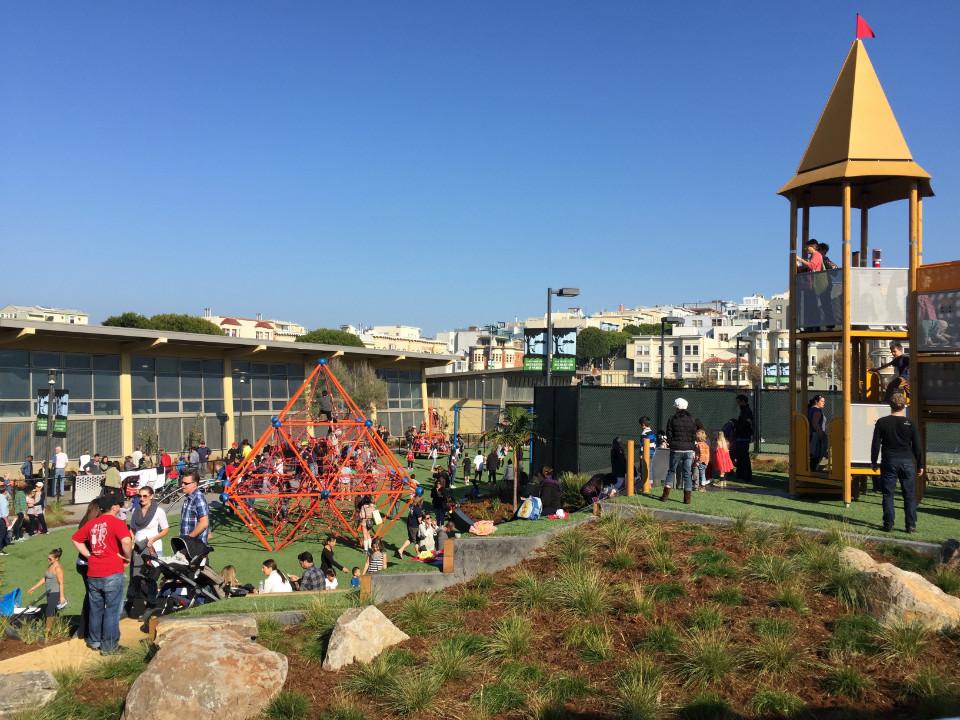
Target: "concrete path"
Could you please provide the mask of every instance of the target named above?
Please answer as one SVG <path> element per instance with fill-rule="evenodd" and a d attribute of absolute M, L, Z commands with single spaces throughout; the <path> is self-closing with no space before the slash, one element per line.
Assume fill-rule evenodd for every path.
<path fill-rule="evenodd" d="M 53 671 L 63 668 L 89 668 L 101 660 L 100 652 L 88 648 L 84 640 L 78 639 L 71 639 L 65 642 L 48 647 L 38 644 L 38 649 L 0 662 L 0 673 L 8 673 L 32 670 L 46 670 Z M 140 631 L 140 621 L 126 618 L 120 621 L 121 645 L 129 649 L 138 648 L 140 641 L 149 637 Z"/>

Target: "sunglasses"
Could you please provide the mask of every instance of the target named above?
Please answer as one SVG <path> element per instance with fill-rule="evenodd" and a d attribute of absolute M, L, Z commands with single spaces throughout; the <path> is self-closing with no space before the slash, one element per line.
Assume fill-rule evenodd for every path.
<path fill-rule="evenodd" d="M 153 496 L 152 495 L 145 493 L 141 493 L 143 494 L 139 494 L 138 497 L 146 499 L 146 498 L 150 498 Z"/>

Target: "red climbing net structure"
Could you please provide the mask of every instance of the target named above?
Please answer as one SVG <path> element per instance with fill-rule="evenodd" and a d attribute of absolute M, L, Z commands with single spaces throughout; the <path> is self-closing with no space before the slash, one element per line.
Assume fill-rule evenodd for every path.
<path fill-rule="evenodd" d="M 409 477 L 386 445 L 371 429 L 373 423 L 367 420 L 330 370 L 325 359 L 320 359 L 314 370 L 280 413 L 271 419 L 271 426 L 260 436 L 250 452 L 228 477 L 223 499 L 268 550 L 275 551 L 311 534 L 332 534 L 358 538 L 362 532 L 356 510 L 358 502 L 368 496 L 379 510 L 384 521 L 368 532 L 373 537 L 382 536 L 421 490 Z"/>

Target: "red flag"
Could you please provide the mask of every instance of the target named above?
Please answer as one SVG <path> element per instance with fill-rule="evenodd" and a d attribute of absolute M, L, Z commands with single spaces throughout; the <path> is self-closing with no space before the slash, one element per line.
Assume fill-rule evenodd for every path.
<path fill-rule="evenodd" d="M 875 34 L 865 20 L 857 13 L 857 27 L 856 36 L 858 40 L 866 37 L 875 38 Z"/>

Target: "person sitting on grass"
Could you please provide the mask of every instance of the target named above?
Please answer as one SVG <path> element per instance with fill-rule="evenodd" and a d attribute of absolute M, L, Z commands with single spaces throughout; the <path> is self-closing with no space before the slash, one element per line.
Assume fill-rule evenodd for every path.
<path fill-rule="evenodd" d="M 540 471 L 540 483 L 535 495 L 540 498 L 542 507 L 541 512 L 542 516 L 547 516 L 555 514 L 562 504 L 562 490 L 558 482 L 553 478 L 553 468 L 544 464 Z"/>
<path fill-rule="evenodd" d="M 283 593 L 292 592 L 293 589 L 288 579 L 279 569 L 276 563 L 273 559 L 267 559 L 262 566 L 262 570 L 267 579 L 263 583 L 263 588 L 260 594 Z"/>
<path fill-rule="evenodd" d="M 338 581 L 335 572 L 332 568 L 326 571 L 324 583 L 324 590 L 336 590 L 338 586 Z"/>
<path fill-rule="evenodd" d="M 313 555 L 309 552 L 305 551 L 298 555 L 298 560 L 303 571 L 301 576 L 290 574 L 289 579 L 295 590 L 302 591 L 315 591 L 323 589 L 323 580 L 324 576 L 320 569 L 314 563 Z"/>
<path fill-rule="evenodd" d="M 55 548 L 47 555 L 48 567 L 46 573 L 37 583 L 28 590 L 28 594 L 33 594 L 41 585 L 45 585 L 46 601 L 46 609 L 45 613 L 46 623 L 46 637 L 50 636 L 57 611 L 65 607 L 67 601 L 64 592 L 64 583 L 63 570 L 59 561 L 63 551 L 59 548 Z"/>

